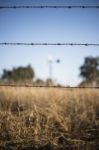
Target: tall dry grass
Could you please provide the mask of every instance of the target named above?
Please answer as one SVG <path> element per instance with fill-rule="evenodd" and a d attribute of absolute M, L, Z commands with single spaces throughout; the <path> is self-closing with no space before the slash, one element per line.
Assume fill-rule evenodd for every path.
<path fill-rule="evenodd" d="M 0 150 L 14 150 L 21 149 L 19 150 L 36 149 L 43 149 L 48 150 L 46 149 L 54 150 L 52 149 L 67 150 L 99 150 L 99 90 L 97 89 L 55 89 L 51 88 L 45 89 L 47 88 L 17 87 L 0 87 Z"/>

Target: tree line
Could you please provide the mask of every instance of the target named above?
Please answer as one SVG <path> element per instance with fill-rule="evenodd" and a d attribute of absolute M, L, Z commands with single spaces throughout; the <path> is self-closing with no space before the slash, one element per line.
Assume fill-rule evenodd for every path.
<path fill-rule="evenodd" d="M 46 79 L 48 80 L 44 81 L 41 79 L 36 79 L 35 81 L 35 72 L 33 68 L 32 69 L 31 65 L 29 65 L 25 67 L 20 67 L 14 68 L 11 70 L 4 69 L 0 79 L 2 82 L 9 83 L 7 82 L 12 83 L 30 83 L 34 85 L 54 85 L 54 82 L 50 79 Z M 82 77 L 82 82 L 78 85 L 81 86 L 99 86 L 99 57 L 87 57 L 84 59 L 84 63 L 80 66 L 79 71 L 80 69 L 80 77 Z"/>
<path fill-rule="evenodd" d="M 52 80 L 50 79 L 45 80 L 47 81 L 43 81 L 43 80 L 39 78 L 35 80 L 35 72 L 33 68 L 32 69 L 31 65 L 29 65 L 25 67 L 20 66 L 22 67 L 12 68 L 14 69 L 10 70 L 4 69 L 0 79 L 2 81 L 0 82 L 7 83 L 22 83 L 26 84 L 41 85 L 52 85 L 54 84 Z"/>

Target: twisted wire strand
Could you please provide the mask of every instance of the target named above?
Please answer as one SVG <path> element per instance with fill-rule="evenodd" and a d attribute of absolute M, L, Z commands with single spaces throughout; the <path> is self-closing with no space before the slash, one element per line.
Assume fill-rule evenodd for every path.
<path fill-rule="evenodd" d="M 96 8 L 94 9 L 99 8 L 99 6 L 80 6 L 82 5 L 78 6 L 66 6 L 68 5 L 62 6 L 57 6 L 53 5 L 55 6 L 51 5 L 35 5 L 23 6 L 25 5 L 20 6 L 16 6 L 12 5 L 14 6 L 0 6 L 0 9 L 25 9 L 23 8 L 30 9 L 40 9 L 44 8 L 42 9 L 47 8 L 60 9 L 72 9 L 70 8 L 76 9 L 80 8 L 81 9 L 91 9 L 89 8 L 93 9 Z"/>
<path fill-rule="evenodd" d="M 99 46 L 99 43 L 59 43 L 61 42 L 57 43 L 28 43 L 22 42 L 24 43 L 17 42 L 19 43 L 14 43 L 10 42 L 12 43 L 8 42 L 0 42 L 0 45 L 5 45 L 6 46 L 8 45 L 15 46 L 19 45 L 23 46 L 21 45 L 26 46 Z"/>
<path fill-rule="evenodd" d="M 83 89 L 81 88 L 86 89 L 99 89 L 99 86 L 91 87 L 93 86 L 88 87 L 84 86 L 78 87 L 80 86 L 72 86 L 68 87 L 64 86 L 45 86 L 47 85 L 43 86 L 41 85 L 37 85 L 23 84 L 18 84 L 8 83 L 4 83 L 2 84 L 1 82 L 0 87 L 4 86 L 7 87 L 26 87 L 39 88 L 56 88 L 60 89 L 58 88 L 69 89 Z"/>

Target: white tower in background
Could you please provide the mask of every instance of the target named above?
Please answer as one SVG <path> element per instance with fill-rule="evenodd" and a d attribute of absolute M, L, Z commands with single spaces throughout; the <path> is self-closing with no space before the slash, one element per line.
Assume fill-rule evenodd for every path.
<path fill-rule="evenodd" d="M 52 63 L 53 65 L 53 59 L 51 55 L 49 55 L 48 58 L 49 70 L 49 78 L 52 79 L 53 73 L 53 68 Z"/>

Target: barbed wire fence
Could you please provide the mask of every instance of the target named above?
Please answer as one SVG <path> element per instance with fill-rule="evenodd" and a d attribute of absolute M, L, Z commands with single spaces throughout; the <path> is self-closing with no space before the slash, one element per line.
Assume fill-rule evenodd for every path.
<path fill-rule="evenodd" d="M 99 86 L 91 87 L 93 86 L 56 86 L 52 85 L 54 86 L 50 86 L 44 85 L 45 86 L 41 85 L 37 85 L 27 84 L 18 84 L 6 83 L 2 83 L 4 84 L 0 84 L 0 87 L 6 86 L 4 87 L 24 87 L 37 88 L 54 88 L 58 89 L 56 88 L 63 89 L 98 89 L 99 87 Z"/>
<path fill-rule="evenodd" d="M 99 7 L 99 6 L 84 6 L 86 5 L 80 6 L 82 5 L 74 6 L 70 6 L 64 5 L 66 6 L 51 5 L 30 5 L 26 6 L 22 5 L 23 6 L 18 6 L 12 5 L 14 6 L 0 6 L 0 9 L 48 9 L 46 8 L 51 9 L 98 9 Z"/>
<path fill-rule="evenodd" d="M 23 45 L 28 46 L 99 46 L 99 43 L 59 43 L 61 42 L 57 43 L 25 43 L 27 42 L 19 43 L 21 42 L 15 43 L 1 42 L 0 45 L 9 45 L 14 46 L 21 45 L 25 46 Z"/>
<path fill-rule="evenodd" d="M 0 6 L 0 10 L 7 9 L 99 9 L 99 6 L 84 6 L 86 5 L 80 6 L 82 5 L 76 6 L 70 6 L 64 5 L 66 6 L 49 5 L 27 5 L 29 6 L 25 5 L 17 6 L 13 5 L 13 6 L 11 5 L 9 6 Z M 28 43 L 24 42 L 0 42 L 0 45 L 3 46 L 19 46 L 17 45 L 22 46 L 99 46 L 99 43 L 72 43 L 74 42 L 68 43 L 60 43 L 62 42 L 55 43 L 51 43 L 47 42 L 46 44 L 46 42 L 42 43 L 36 43 L 32 42 Z M 4 86 L 13 87 L 28 87 L 39 88 L 37 87 L 44 88 L 55 88 L 70 89 L 83 89 L 81 88 L 85 89 L 88 88 L 92 89 L 99 88 L 98 86 L 94 87 L 90 86 L 92 87 L 83 86 L 85 87 L 81 86 L 82 87 L 78 86 L 67 87 L 65 86 L 46 86 L 46 85 L 44 86 L 40 85 L 26 84 L 22 83 L 24 84 L 15 84 L 11 83 L 7 82 L 9 83 L 0 83 L 0 87 Z"/>

